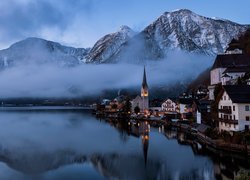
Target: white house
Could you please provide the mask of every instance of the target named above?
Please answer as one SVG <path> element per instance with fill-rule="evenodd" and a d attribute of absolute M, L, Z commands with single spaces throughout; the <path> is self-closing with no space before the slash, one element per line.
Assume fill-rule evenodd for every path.
<path fill-rule="evenodd" d="M 250 125 L 250 86 L 248 85 L 226 85 L 228 86 L 223 86 L 223 91 L 220 93 L 218 106 L 219 114 L 218 112 L 219 122 L 219 130 L 221 131 L 225 130 L 226 131 L 242 131 L 246 129 L 249 129 Z"/>
<path fill-rule="evenodd" d="M 162 103 L 161 107 L 162 111 L 171 112 L 176 112 L 176 103 L 171 100 L 172 99 L 168 99 Z"/>

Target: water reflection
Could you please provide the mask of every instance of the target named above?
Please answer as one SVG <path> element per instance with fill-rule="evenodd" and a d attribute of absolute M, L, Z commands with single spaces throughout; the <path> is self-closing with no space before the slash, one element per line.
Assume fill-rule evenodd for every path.
<path fill-rule="evenodd" d="M 229 178 L 234 177 L 242 166 L 239 161 L 227 162 L 220 157 L 216 157 L 197 145 L 192 143 L 189 136 L 175 130 L 169 130 L 164 127 L 159 129 L 150 127 L 150 125 L 147 121 L 138 123 L 115 120 L 99 120 L 87 113 L 65 112 L 39 112 L 34 113 L 28 112 L 2 112 L 0 115 L 0 162 L 0 179 L 64 179 L 98 179 L 108 178 L 125 179 L 213 179 L 224 176 Z M 227 172 L 232 172 L 229 176 Z M 235 167 L 231 165 L 236 163 Z"/>

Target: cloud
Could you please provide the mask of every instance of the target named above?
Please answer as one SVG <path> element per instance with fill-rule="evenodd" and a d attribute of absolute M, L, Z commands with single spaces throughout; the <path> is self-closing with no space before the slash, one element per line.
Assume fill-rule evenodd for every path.
<path fill-rule="evenodd" d="M 67 37 L 69 33 L 75 35 L 79 35 L 79 31 L 75 34 L 71 32 L 75 29 L 69 30 L 71 26 L 76 26 L 73 24 L 77 23 L 77 27 L 81 29 L 81 25 L 77 18 L 83 17 L 86 19 L 90 18 L 92 11 L 93 4 L 98 0 L 73 1 L 67 0 L 63 1 L 47 0 L 39 0 L 35 1 L 27 0 L 10 0 L 8 1 L 0 1 L 0 9 L 1 13 L 0 18 L 0 34 L 2 45 L 9 44 L 24 38 L 32 36 L 41 37 L 47 39 L 51 37 L 55 40 L 60 41 L 61 34 L 62 35 Z M 52 37 L 48 30 L 53 30 L 57 28 L 57 35 Z M 87 27 L 88 23 L 85 24 Z M 47 37 L 47 32 L 49 32 Z M 69 39 L 67 38 L 65 41 Z"/>
<path fill-rule="evenodd" d="M 67 68 L 59 67 L 54 64 L 45 64 L 41 65 L 31 64 L 20 65 L 5 70 L 0 73 L 0 82 L 1 86 L 0 97 L 71 97 L 96 95 L 100 94 L 104 90 L 138 88 L 139 90 L 142 81 L 143 65 L 138 65 L 126 63 L 121 63 L 119 64 L 110 64 L 92 65 L 86 64 L 75 67 Z M 148 83 L 151 88 L 159 86 L 169 86 L 172 84 L 189 81 L 196 77 L 199 73 L 211 65 L 211 61 L 209 58 L 204 56 L 188 55 L 184 53 L 174 53 L 169 55 L 167 59 L 155 62 L 149 61 L 146 65 L 148 79 Z"/>

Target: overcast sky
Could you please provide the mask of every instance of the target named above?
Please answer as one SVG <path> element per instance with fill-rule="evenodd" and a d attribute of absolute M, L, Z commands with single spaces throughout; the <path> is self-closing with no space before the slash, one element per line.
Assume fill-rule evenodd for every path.
<path fill-rule="evenodd" d="M 78 47 L 91 47 L 99 38 L 108 33 L 117 31 L 121 25 L 127 25 L 138 32 L 151 23 L 164 12 L 184 8 L 189 9 L 199 14 L 210 17 L 218 17 L 228 19 L 243 24 L 250 24 L 249 2 L 246 0 L 209 0 L 207 1 L 195 0 L 112 0 L 0 0 L 0 49 L 6 48 L 15 42 L 32 36 L 44 38 L 50 40 L 59 42 L 63 44 Z"/>

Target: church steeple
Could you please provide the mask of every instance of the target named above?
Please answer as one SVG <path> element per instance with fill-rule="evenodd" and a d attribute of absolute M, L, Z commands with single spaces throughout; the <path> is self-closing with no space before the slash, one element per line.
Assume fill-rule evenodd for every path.
<path fill-rule="evenodd" d="M 144 67 L 143 79 L 142 86 L 144 88 L 148 88 L 146 76 L 146 74 L 145 65 Z"/>
<path fill-rule="evenodd" d="M 148 99 L 149 94 L 147 81 L 146 76 L 146 70 L 144 65 L 143 81 L 142 82 L 141 92 L 142 104 L 142 109 L 140 109 L 144 112 L 146 112 L 148 110 L 149 106 L 149 97 Z"/>
<path fill-rule="evenodd" d="M 146 73 L 145 66 L 144 66 L 143 81 L 142 82 L 141 93 L 141 97 L 148 97 L 148 86 L 147 82 Z"/>

